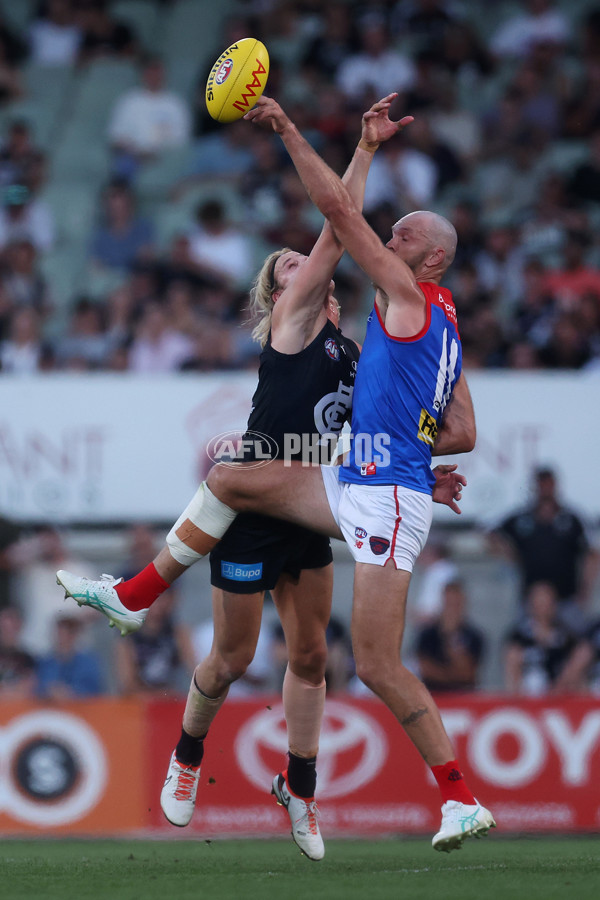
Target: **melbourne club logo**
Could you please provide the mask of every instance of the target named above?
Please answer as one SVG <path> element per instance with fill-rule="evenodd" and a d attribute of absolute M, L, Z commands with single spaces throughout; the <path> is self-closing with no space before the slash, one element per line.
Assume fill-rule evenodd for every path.
<path fill-rule="evenodd" d="M 373 536 L 369 538 L 370 547 L 374 555 L 383 555 L 387 551 L 390 546 L 390 541 L 381 537 Z"/>
<path fill-rule="evenodd" d="M 327 338 L 324 345 L 325 351 L 330 358 L 335 361 L 339 361 L 340 357 L 340 350 L 338 345 L 336 341 L 332 338 Z"/>
<path fill-rule="evenodd" d="M 385 764 L 388 754 L 387 738 L 377 721 L 363 711 L 342 702 L 328 699 L 320 735 L 319 764 L 319 797 L 323 799 L 344 796 L 366 785 L 376 777 Z M 240 729 L 233 747 L 239 767 L 250 782 L 261 790 L 270 783 L 288 748 L 288 741 L 283 706 L 279 704 L 271 709 L 262 710 L 250 718 Z"/>
<path fill-rule="evenodd" d="M 233 61 L 230 59 L 225 59 L 219 68 L 215 76 L 215 80 L 216 84 L 220 85 L 224 83 L 230 75 L 234 65 Z"/>

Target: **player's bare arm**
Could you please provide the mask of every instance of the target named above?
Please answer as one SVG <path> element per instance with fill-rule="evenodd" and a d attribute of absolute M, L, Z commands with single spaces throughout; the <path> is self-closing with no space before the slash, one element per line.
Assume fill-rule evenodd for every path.
<path fill-rule="evenodd" d="M 331 223 L 338 237 L 350 254 L 369 276 L 387 295 L 391 304 L 400 304 L 403 308 L 404 316 L 402 327 L 404 333 L 394 332 L 398 336 L 408 336 L 420 330 L 424 321 L 425 300 L 417 285 L 415 276 L 406 263 L 390 250 L 386 248 L 364 219 L 341 180 L 308 144 L 288 117 L 284 115 L 273 118 L 270 98 L 263 96 L 245 117 L 249 121 L 269 124 L 281 137 L 312 200 Z M 412 117 L 408 116 L 391 123 L 397 133 L 412 121 Z"/>
<path fill-rule="evenodd" d="M 330 302 L 335 303 L 331 292 L 334 286 L 331 280 L 344 248 L 335 235 L 330 223 L 326 221 L 319 238 L 307 259 L 293 253 L 291 260 L 284 257 L 276 262 L 277 275 L 285 268 L 302 266 L 302 278 L 290 281 L 284 289 L 274 294 L 275 304 L 272 321 L 272 346 L 280 352 L 289 353 L 299 352 L 312 338 L 316 329 L 322 327 L 319 318 L 323 310 L 323 305 L 328 294 Z M 396 94 L 391 94 L 378 101 L 363 115 L 361 125 L 361 137 L 352 159 L 342 180 L 358 208 L 362 209 L 367 176 L 374 154 L 380 145 L 396 133 L 396 127 L 389 121 L 388 110 Z M 287 117 L 274 100 L 269 100 L 272 117 L 280 126 Z"/>
<path fill-rule="evenodd" d="M 450 454 L 469 452 L 474 449 L 476 440 L 476 426 L 474 410 L 471 396 L 464 373 L 461 373 L 443 415 L 441 427 L 438 432 L 432 451 L 432 455 L 439 456 Z"/>

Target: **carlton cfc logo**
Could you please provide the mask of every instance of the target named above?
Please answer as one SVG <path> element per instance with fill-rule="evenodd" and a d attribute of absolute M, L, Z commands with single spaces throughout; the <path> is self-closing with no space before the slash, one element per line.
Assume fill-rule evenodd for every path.
<path fill-rule="evenodd" d="M 325 342 L 324 346 L 326 352 L 329 357 L 335 361 L 339 361 L 340 357 L 340 351 L 338 346 L 335 340 L 329 337 Z"/>
<path fill-rule="evenodd" d="M 234 65 L 232 59 L 226 59 L 221 65 L 218 70 L 215 76 L 215 80 L 216 84 L 220 85 L 224 83 L 230 75 Z"/>

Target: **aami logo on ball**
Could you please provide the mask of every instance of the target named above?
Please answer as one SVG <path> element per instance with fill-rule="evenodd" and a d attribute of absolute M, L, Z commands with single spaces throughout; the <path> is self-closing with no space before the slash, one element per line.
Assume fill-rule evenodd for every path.
<path fill-rule="evenodd" d="M 234 64 L 232 59 L 225 59 L 219 68 L 215 76 L 216 84 L 220 85 L 224 83 L 227 79 L 231 73 Z"/>

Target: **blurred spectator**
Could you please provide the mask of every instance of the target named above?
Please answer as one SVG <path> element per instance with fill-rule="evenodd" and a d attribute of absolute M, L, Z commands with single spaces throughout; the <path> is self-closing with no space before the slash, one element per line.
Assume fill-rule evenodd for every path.
<path fill-rule="evenodd" d="M 537 695 L 569 689 L 564 672 L 577 645 L 577 639 L 561 619 L 557 593 L 552 583 L 540 582 L 531 583 L 527 594 L 524 612 L 511 627 L 506 637 L 505 660 L 505 685 L 507 690 L 514 693 Z"/>
<path fill-rule="evenodd" d="M 532 585 L 541 582 L 550 583 L 556 592 L 563 620 L 569 623 L 572 631 L 581 630 L 585 625 L 585 615 L 590 603 L 600 563 L 600 554 L 591 546 L 582 519 L 562 503 L 558 496 L 557 479 L 553 469 L 542 467 L 535 470 L 533 478 L 534 495 L 531 504 L 508 516 L 491 534 L 492 548 L 505 552 L 517 565 L 521 578 L 522 598 L 526 596 Z"/>
<path fill-rule="evenodd" d="M 91 255 L 93 263 L 97 266 L 124 270 L 130 269 L 137 261 L 150 258 L 153 253 L 154 230 L 151 222 L 136 215 L 134 194 L 128 183 L 122 179 L 113 179 L 105 189 L 103 196 L 103 222 L 96 230 L 91 241 Z"/>
<path fill-rule="evenodd" d="M 70 316 L 68 330 L 55 344 L 55 357 L 58 365 L 63 368 L 86 370 L 103 369 L 116 346 L 119 337 L 106 332 L 104 310 L 99 304 L 84 296 L 77 300 Z"/>
<path fill-rule="evenodd" d="M 196 663 L 188 627 L 177 623 L 173 611 L 176 600 L 176 592 L 172 590 L 162 595 L 151 607 L 142 628 L 116 644 L 119 693 L 126 695 L 153 693 L 160 696 L 182 693 L 183 686 L 188 684 Z"/>
<path fill-rule="evenodd" d="M 524 339 L 536 348 L 540 348 L 548 344 L 556 315 L 556 305 L 554 297 L 549 293 L 546 284 L 546 268 L 539 258 L 533 257 L 524 264 L 523 271 L 523 291 L 521 300 L 515 308 L 512 319 L 513 338 L 517 340 Z"/>
<path fill-rule="evenodd" d="M 328 696 L 332 694 L 339 693 L 347 690 L 350 683 L 356 678 L 351 639 L 347 628 L 339 618 L 332 616 L 327 626 L 326 632 L 327 650 L 327 661 L 325 675 Z M 285 673 L 288 663 L 288 656 L 283 629 L 279 621 L 275 621 L 272 630 L 272 639 L 271 654 L 275 671 L 275 689 L 281 690 Z"/>
<path fill-rule="evenodd" d="M 9 124 L 7 135 L 0 148 L 0 186 L 27 182 L 31 169 L 36 165 L 40 152 L 33 142 L 29 124 L 24 119 L 17 119 Z"/>
<path fill-rule="evenodd" d="M 591 624 L 569 657 L 561 672 L 561 682 L 566 690 L 576 692 L 585 692 L 589 691 L 596 696 L 600 696 L 600 619 L 596 619 Z"/>
<path fill-rule="evenodd" d="M 314 209 L 301 182 L 295 172 L 287 170 L 280 176 L 279 193 L 280 206 L 276 221 L 262 231 L 269 244 L 293 247 L 299 252 L 308 255 L 317 240 L 322 220 L 314 218 Z"/>
<path fill-rule="evenodd" d="M 524 254 L 518 240 L 518 233 L 514 227 L 501 226 L 492 228 L 486 233 L 484 248 L 476 254 L 473 260 L 481 288 L 493 295 L 500 308 L 505 312 L 511 312 L 523 293 L 523 280 Z"/>
<path fill-rule="evenodd" d="M 588 159 L 577 166 L 568 181 L 568 189 L 570 196 L 579 202 L 600 204 L 600 109 L 599 109 L 597 126 L 593 129 L 587 145 L 589 153 Z M 600 89 L 600 63 L 598 68 L 599 80 L 599 91 Z"/>
<path fill-rule="evenodd" d="M 32 374 L 40 369 L 44 351 L 41 335 L 41 325 L 39 313 L 33 308 L 24 307 L 15 309 L 9 321 L 8 331 L 6 339 L 0 342 L 0 368 L 2 372 L 19 375 Z"/>
<path fill-rule="evenodd" d="M 0 610 L 13 604 L 12 573 L 15 567 L 15 563 L 10 549 L 17 545 L 23 528 L 16 522 L 0 513 Z"/>
<path fill-rule="evenodd" d="M 24 92 L 19 68 L 10 60 L 10 52 L 7 43 L 0 33 L 0 106 L 5 106 L 18 99 L 22 96 Z"/>
<path fill-rule="evenodd" d="M 421 626 L 429 624 L 440 615 L 443 605 L 443 592 L 449 583 L 458 581 L 458 569 L 455 562 L 451 561 L 449 547 L 444 541 L 431 537 L 418 558 L 418 570 L 419 577 L 417 590 L 413 593 L 407 610 L 411 620 L 415 624 Z"/>
<path fill-rule="evenodd" d="M 197 224 L 189 231 L 190 255 L 199 271 L 210 280 L 233 286 L 240 285 L 248 286 L 253 273 L 253 258 L 250 240 L 246 234 L 229 220 L 223 203 L 219 200 L 208 200 L 199 206 L 196 214 Z"/>
<path fill-rule="evenodd" d="M 228 697 L 248 697 L 261 692 L 270 692 L 278 689 L 277 672 L 277 661 L 274 655 L 273 635 L 268 624 L 263 617 L 254 655 L 244 674 L 230 685 Z M 202 661 L 209 654 L 212 646 L 214 631 L 213 619 L 211 618 L 200 623 L 193 631 L 192 638 L 193 649 L 196 662 Z"/>
<path fill-rule="evenodd" d="M 27 43 L 20 34 L 17 34 L 8 24 L 3 10 L 0 10 L 0 41 L 4 44 L 6 58 L 11 65 L 18 65 L 23 63 L 26 58 L 28 51 Z"/>
<path fill-rule="evenodd" d="M 372 11 L 365 14 L 358 22 L 359 46 L 358 52 L 349 54 L 340 64 L 336 74 L 336 83 L 352 104 L 365 108 L 382 95 L 381 85 L 394 86 L 390 88 L 401 93 L 411 87 L 415 79 L 415 68 L 410 58 L 396 49 L 392 44 L 383 15 L 377 11 Z"/>
<path fill-rule="evenodd" d="M 557 7 L 553 0 L 526 0 L 526 10 L 517 12 L 511 17 L 503 21 L 492 35 L 490 45 L 493 52 L 499 57 L 525 57 L 539 43 L 551 43 L 565 45 L 569 39 L 571 32 L 569 20 L 565 13 Z"/>
<path fill-rule="evenodd" d="M 107 0 L 77 0 L 78 23 L 82 32 L 82 38 L 79 49 L 79 62 L 86 63 L 101 57 L 126 58 L 134 57 L 138 49 L 137 41 L 133 31 L 129 24 L 112 18 L 108 6 Z"/>
<path fill-rule="evenodd" d="M 91 574 L 88 562 L 70 552 L 59 530 L 49 525 L 39 527 L 30 537 L 24 536 L 10 551 L 11 560 L 18 575 L 15 579 L 14 598 L 23 614 L 24 622 L 22 637 L 25 648 L 36 657 L 47 654 L 51 651 L 52 627 L 57 615 L 69 608 L 65 606 L 64 591 L 56 584 L 56 570 L 62 568 Z M 97 620 L 96 613 L 86 608 L 74 612 L 84 623 Z"/>
<path fill-rule="evenodd" d="M 89 698 L 102 694 L 106 690 L 99 658 L 96 654 L 82 645 L 85 623 L 77 612 L 69 613 L 63 612 L 55 618 L 53 626 L 53 643 L 50 652 L 39 660 L 37 667 L 37 692 L 40 698 L 47 700 L 60 701 Z"/>
<path fill-rule="evenodd" d="M 256 140 L 265 139 L 274 144 L 274 140 L 259 133 L 249 134 L 247 124 L 241 120 L 232 123 L 222 130 L 203 136 L 195 142 L 191 154 L 187 176 L 175 186 L 175 191 L 179 195 L 192 185 L 198 182 L 209 181 L 214 178 L 224 181 L 237 181 L 249 171 L 255 160 L 253 145 Z"/>
<path fill-rule="evenodd" d="M 41 273 L 36 249 L 30 240 L 24 239 L 14 241 L 8 244 L 5 254 L 5 269 L 1 280 L 7 298 L 14 307 L 29 307 L 35 310 L 43 318 L 47 317 L 53 308 L 52 295 L 47 280 Z"/>
<path fill-rule="evenodd" d="M 394 7 L 391 22 L 391 27 L 396 37 L 401 38 L 407 33 L 417 42 L 419 47 L 433 47 L 438 52 L 449 27 L 458 23 L 459 19 L 456 13 L 456 4 L 449 0 L 400 0 Z"/>
<path fill-rule="evenodd" d="M 19 610 L 15 607 L 8 606 L 0 609 L 0 700 L 28 699 L 34 696 L 36 680 L 35 672 L 36 668 L 36 660 L 24 650 L 21 644 L 22 616 Z"/>
<path fill-rule="evenodd" d="M 422 628 L 416 639 L 416 654 L 421 677 L 430 691 L 474 690 L 477 686 L 479 665 L 483 656 L 484 642 L 481 632 L 471 624 L 466 616 L 467 601 L 463 586 L 460 581 L 452 581 L 447 583 L 442 592 L 442 607 L 434 621 Z"/>
<path fill-rule="evenodd" d="M 440 192 L 448 185 L 460 180 L 463 175 L 463 167 L 459 158 L 452 148 L 441 139 L 436 136 L 432 130 L 429 115 L 422 115 L 413 122 L 410 129 L 407 133 L 407 144 L 416 151 L 425 155 L 435 165 L 435 191 Z"/>
<path fill-rule="evenodd" d="M 181 97 L 166 89 L 164 63 L 157 57 L 150 57 L 144 62 L 141 72 L 141 86 L 127 91 L 118 99 L 111 115 L 108 127 L 108 137 L 114 153 L 114 169 L 116 174 L 129 179 L 133 178 L 143 162 L 160 155 L 163 151 L 185 145 L 189 141 L 191 126 L 190 113 L 187 105 Z"/>
<path fill-rule="evenodd" d="M 323 79 L 327 81 L 332 80 L 337 70 L 352 51 L 356 49 L 357 41 L 355 25 L 351 11 L 350 5 L 339 0 L 331 0 L 319 11 L 321 18 L 318 33 L 307 48 L 305 59 L 311 60 L 323 75 Z"/>
<path fill-rule="evenodd" d="M 39 252 L 46 252 L 52 248 L 55 238 L 55 227 L 54 218 L 46 203 L 33 197 L 29 188 L 23 184 L 13 184 L 5 186 L 2 190 L 2 206 L 0 206 L 0 249 L 4 248 L 14 240 L 29 240 Z"/>
<path fill-rule="evenodd" d="M 544 279 L 544 288 L 556 298 L 561 309 L 566 310 L 576 309 L 578 303 L 584 295 L 589 294 L 595 295 L 600 305 L 600 270 L 586 263 L 586 255 L 592 246 L 592 237 L 587 231 L 572 231 L 567 232 L 567 239 L 563 251 L 563 265 L 548 271 Z"/>
<path fill-rule="evenodd" d="M 156 555 L 158 545 L 156 532 L 149 524 L 138 522 L 128 527 L 125 538 L 127 545 L 127 560 L 121 569 L 122 576 L 126 581 L 151 563 Z"/>
<path fill-rule="evenodd" d="M 194 341 L 172 328 L 164 306 L 159 300 L 152 300 L 146 304 L 136 328 L 129 352 L 129 370 L 139 373 L 162 373 L 178 370 L 184 362 L 194 356 Z"/>
<path fill-rule="evenodd" d="M 30 52 L 31 61 L 40 65 L 55 66 L 67 66 L 75 63 L 82 37 L 81 30 L 76 22 L 73 0 L 47 0 L 42 4 L 40 12 L 31 25 L 29 30 Z"/>
<path fill-rule="evenodd" d="M 581 329 L 578 315 L 570 310 L 559 313 L 553 322 L 548 342 L 539 351 L 540 359 L 544 367 L 552 369 L 580 369 L 592 359 L 592 347 L 590 343 L 590 336 Z"/>
<path fill-rule="evenodd" d="M 453 151 L 464 165 L 471 165 L 477 161 L 480 155 L 482 146 L 482 129 L 480 120 L 471 110 L 461 107 L 458 100 L 456 88 L 453 82 L 446 77 L 445 83 L 439 88 L 437 102 L 430 112 L 429 121 L 432 132 L 436 139 Z"/>
<path fill-rule="evenodd" d="M 391 202 L 394 206 L 396 218 L 413 210 L 428 208 L 432 202 L 436 188 L 438 174 L 436 166 L 430 157 L 405 142 L 395 142 L 390 141 L 376 154 L 370 170 L 365 190 L 364 209 L 369 212 L 381 204 Z"/>

